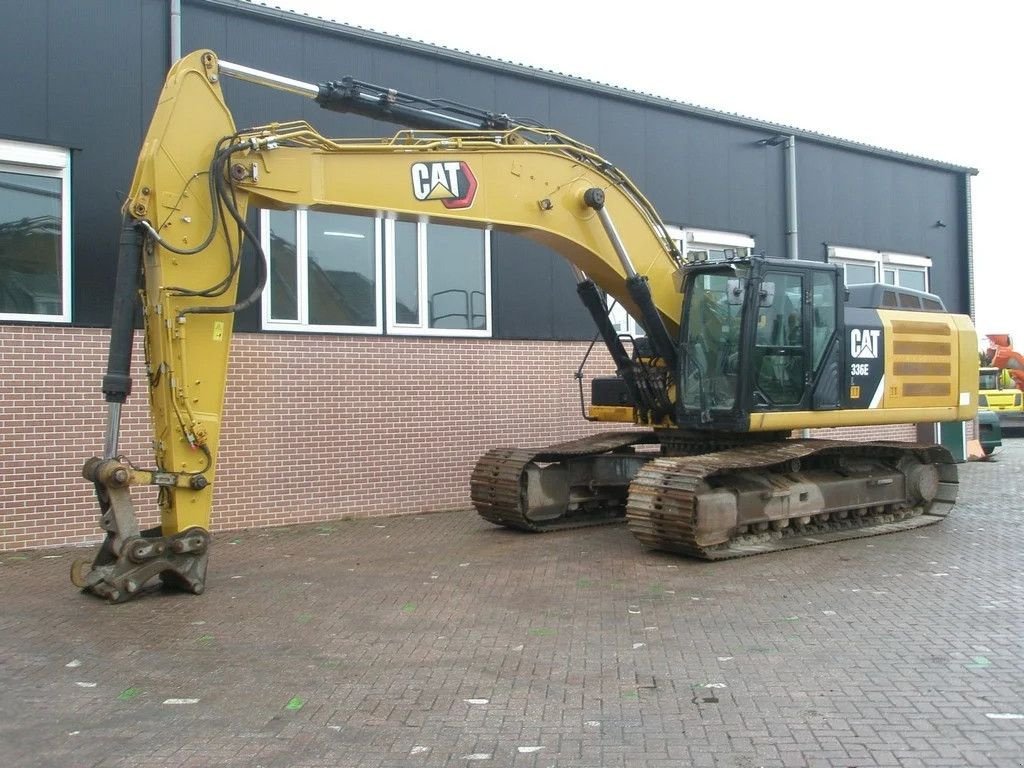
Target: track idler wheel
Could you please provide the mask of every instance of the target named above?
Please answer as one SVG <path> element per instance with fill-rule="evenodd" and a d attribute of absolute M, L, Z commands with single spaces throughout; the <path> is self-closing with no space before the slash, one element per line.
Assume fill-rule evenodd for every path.
<path fill-rule="evenodd" d="M 940 483 L 939 473 L 936 466 L 929 464 L 915 464 L 905 470 L 908 497 L 923 502 L 932 502 L 938 494 Z"/>

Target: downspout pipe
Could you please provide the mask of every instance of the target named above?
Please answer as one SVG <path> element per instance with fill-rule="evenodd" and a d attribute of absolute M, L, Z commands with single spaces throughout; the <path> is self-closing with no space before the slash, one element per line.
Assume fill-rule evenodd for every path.
<path fill-rule="evenodd" d="M 170 0 L 170 65 L 172 65 L 180 59 L 182 54 L 181 47 L 181 0 Z"/>
<path fill-rule="evenodd" d="M 786 201 L 786 254 L 788 259 L 793 260 L 799 259 L 798 234 L 796 152 L 796 143 L 795 136 L 791 135 L 785 138 L 784 147 L 785 163 Z"/>
<path fill-rule="evenodd" d="M 776 135 L 758 140 L 756 144 L 763 147 L 783 147 L 784 155 L 785 213 L 785 224 L 786 258 L 792 260 L 799 259 L 798 238 L 797 194 L 796 140 L 794 135 L 776 134 Z"/>
<path fill-rule="evenodd" d="M 761 146 L 782 146 L 784 151 L 785 179 L 785 219 L 786 259 L 791 260 L 799 259 L 797 202 L 796 141 L 794 135 L 787 135 L 778 134 L 772 137 L 763 139 L 756 142 Z M 811 434 L 811 429 L 805 428 L 800 430 L 802 438 L 809 438 Z"/>

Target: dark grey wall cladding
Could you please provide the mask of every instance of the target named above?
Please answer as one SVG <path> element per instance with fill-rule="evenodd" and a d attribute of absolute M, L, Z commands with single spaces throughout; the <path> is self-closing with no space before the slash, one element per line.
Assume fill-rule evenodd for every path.
<path fill-rule="evenodd" d="M 354 36 L 245 6 L 185 0 L 182 18 L 183 51 L 210 47 L 225 59 L 311 82 L 351 76 L 421 95 L 442 97 L 544 123 L 590 145 L 628 174 L 671 224 L 750 234 L 767 255 L 785 255 L 784 160 L 782 149 L 756 144 L 772 132 L 746 121 L 703 116 L 551 77 L 532 78 L 510 67 Z M 0 104 L 0 136 L 73 147 L 74 323 L 87 326 L 107 325 L 121 204 L 168 61 L 168 3 L 164 0 L 5 0 L 0 6 Z M 801 256 L 823 260 L 825 243 L 931 256 L 933 287 L 956 312 L 969 310 L 963 173 L 808 139 L 797 140 Z M 499 338 L 590 339 L 593 325 L 576 300 L 572 275 L 564 261 L 543 247 L 516 236 L 495 233 L 492 243 L 494 331 Z M 396 127 L 364 118 L 327 113 L 306 99 L 226 79 L 225 94 L 239 126 L 305 118 L 328 136 L 388 135 Z M 257 330 L 259 313 L 255 307 L 237 320 L 239 330 Z M 242 292 L 254 284 L 252 268 L 243 271 Z"/>
<path fill-rule="evenodd" d="M 933 261 L 931 290 L 942 296 L 947 306 L 955 311 L 967 312 L 969 305 L 966 256 L 962 247 L 964 219 L 960 188 L 960 176 L 949 172 L 806 142 L 798 143 L 797 168 L 800 221 L 800 254 L 802 258 L 823 260 L 827 245 L 853 246 L 875 250 L 929 256 Z"/>
<path fill-rule="evenodd" d="M 784 169 L 782 153 L 778 148 L 761 146 L 757 142 L 769 135 L 762 131 L 661 111 L 647 110 L 644 139 L 649 175 L 643 189 L 667 222 L 682 226 L 738 232 L 755 237 L 758 249 L 771 256 L 784 256 Z"/>
<path fill-rule="evenodd" d="M 46 11 L 49 3 L 29 0 L 19 2 L 7 2 L 0 10 L 0 55 L 3 65 L 3 76 L 0 80 L 0 105 L 0 129 L 7 137 L 20 137 L 38 141 L 51 140 L 48 122 L 48 68 L 44 63 L 50 56 L 48 15 Z"/>
<path fill-rule="evenodd" d="M 167 65 L 166 4 L 163 0 L 137 0 L 113 3 L 102 0 L 5 0 L 0 5 L 0 65 L 4 74 L 0 81 L 0 136 L 72 148 L 72 225 L 74 234 L 73 297 L 74 323 L 98 327 L 110 322 L 109 296 L 113 279 L 122 198 L 130 180 L 143 130 Z"/>

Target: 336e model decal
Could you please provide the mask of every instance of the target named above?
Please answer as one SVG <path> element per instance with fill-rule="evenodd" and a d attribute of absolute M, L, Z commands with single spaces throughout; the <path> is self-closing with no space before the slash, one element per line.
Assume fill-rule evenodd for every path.
<path fill-rule="evenodd" d="M 477 188 L 477 181 L 468 164 L 463 161 L 441 161 L 437 162 L 416 162 L 411 167 L 411 178 L 414 197 L 419 201 L 438 200 L 448 209 L 463 209 L 471 207 Z"/>

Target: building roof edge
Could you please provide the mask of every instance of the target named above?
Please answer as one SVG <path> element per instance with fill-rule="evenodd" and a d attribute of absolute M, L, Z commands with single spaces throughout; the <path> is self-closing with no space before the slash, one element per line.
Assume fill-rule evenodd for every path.
<path fill-rule="evenodd" d="M 978 169 L 959 165 L 822 133 L 714 109 L 571 75 L 382 32 L 326 18 L 283 9 L 252 0 L 185 0 L 189 3 L 210 5 L 276 19 L 287 23 L 316 28 L 341 36 L 404 50 L 410 50 L 478 67 L 526 77 L 565 87 L 570 87 L 714 121 L 760 130 L 773 135 L 780 134 L 791 135 L 798 139 L 950 172 L 973 176 L 979 173 Z M 252 62 L 238 62 L 252 67 Z"/>

